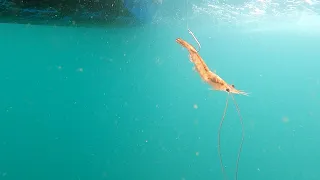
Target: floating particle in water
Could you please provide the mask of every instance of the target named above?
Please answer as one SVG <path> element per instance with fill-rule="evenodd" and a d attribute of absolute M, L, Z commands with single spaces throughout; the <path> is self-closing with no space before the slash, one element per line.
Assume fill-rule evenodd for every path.
<path fill-rule="evenodd" d="M 199 152 L 196 152 L 196 156 L 199 156 Z"/>
<path fill-rule="evenodd" d="M 265 153 L 268 151 L 265 149 L 262 150 L 264 154 Z"/>
<path fill-rule="evenodd" d="M 107 178 L 108 176 L 108 174 L 105 170 L 102 174 L 103 179 L 104 178 Z"/>
<path fill-rule="evenodd" d="M 7 108 L 6 111 L 7 112 L 8 112 L 13 108 L 11 106 Z"/>
<path fill-rule="evenodd" d="M 198 105 L 196 104 L 194 104 L 193 107 L 194 109 L 198 109 Z"/>
<path fill-rule="evenodd" d="M 155 63 L 158 65 L 161 65 L 162 64 L 162 60 L 158 57 L 155 59 Z"/>
<path fill-rule="evenodd" d="M 289 122 L 289 118 L 287 117 L 283 117 L 282 120 L 284 123 L 288 123 Z"/>
<path fill-rule="evenodd" d="M 83 68 L 78 68 L 77 71 L 79 72 L 83 72 Z"/>

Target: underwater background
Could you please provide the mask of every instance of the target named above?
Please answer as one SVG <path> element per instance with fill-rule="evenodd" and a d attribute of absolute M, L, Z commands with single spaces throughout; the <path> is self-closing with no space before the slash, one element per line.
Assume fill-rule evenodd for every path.
<path fill-rule="evenodd" d="M 179 37 L 197 45 L 186 29 L 191 29 L 201 44 L 200 54 L 211 69 L 229 83 L 249 93 L 249 97 L 235 95 L 244 121 L 245 137 L 239 167 L 238 179 L 283 180 L 320 180 L 320 140 L 319 136 L 320 122 L 320 53 L 320 22 L 318 1 L 306 1 L 298 0 L 288 1 L 266 0 L 242 2 L 195 0 L 163 1 L 151 21 L 137 25 L 109 25 L 105 27 L 78 27 L 4 23 L 0 25 L 0 50 L 1 54 L 0 69 L 0 179 L 13 180 L 23 179 L 36 180 L 101 180 L 105 179 L 116 180 L 132 179 L 139 180 L 204 180 L 223 179 L 217 150 L 218 130 L 227 95 L 223 92 L 213 91 L 192 68 L 187 51 L 174 41 Z M 241 126 L 234 104 L 230 101 L 221 136 L 221 149 L 229 180 L 234 178 L 237 154 L 241 139 Z"/>

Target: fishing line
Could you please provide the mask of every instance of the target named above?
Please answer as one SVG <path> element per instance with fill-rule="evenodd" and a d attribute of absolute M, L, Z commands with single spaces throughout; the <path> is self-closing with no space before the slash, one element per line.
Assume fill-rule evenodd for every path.
<path fill-rule="evenodd" d="M 199 52 L 201 48 L 201 44 L 200 43 L 194 34 L 189 28 L 189 23 L 188 22 L 189 18 L 188 13 L 189 0 L 186 0 L 186 23 L 187 29 L 189 33 L 189 35 L 190 33 L 198 45 L 198 49 L 197 52 Z"/>
<path fill-rule="evenodd" d="M 186 0 L 186 25 L 188 30 L 189 30 L 189 26 L 188 21 L 189 20 L 188 17 L 188 7 L 189 3 L 188 0 Z"/>
<path fill-rule="evenodd" d="M 238 178 L 238 169 L 239 165 L 240 157 L 242 150 L 244 139 L 245 133 L 244 128 L 243 121 L 240 111 L 239 107 L 233 95 L 231 93 L 231 96 L 236 107 L 237 111 L 240 121 L 242 129 L 242 134 L 241 141 L 238 154 L 236 165 L 235 180 L 239 179 Z"/>
<path fill-rule="evenodd" d="M 220 163 L 223 175 L 225 180 L 227 180 L 227 175 L 225 171 L 222 159 L 221 150 L 220 142 L 221 136 L 220 138 L 221 134 L 221 130 L 223 125 L 223 123 L 225 119 L 226 114 L 228 106 L 229 97 L 229 93 L 228 93 L 225 106 L 222 118 L 220 122 L 220 125 L 218 131 L 218 152 L 220 160 Z"/>

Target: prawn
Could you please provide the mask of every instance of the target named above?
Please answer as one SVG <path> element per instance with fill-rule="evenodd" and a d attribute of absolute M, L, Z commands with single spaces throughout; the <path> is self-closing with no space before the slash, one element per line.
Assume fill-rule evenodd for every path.
<path fill-rule="evenodd" d="M 194 47 L 184 40 L 180 38 L 177 38 L 176 41 L 178 43 L 182 46 L 188 50 L 189 54 L 190 61 L 195 65 L 195 69 L 199 74 L 202 80 L 209 84 L 209 85 L 213 87 L 213 90 L 222 91 L 226 92 L 228 93 L 226 102 L 222 118 L 220 122 L 219 130 L 218 131 L 218 150 L 220 161 L 221 168 L 225 179 L 227 179 L 227 176 L 225 172 L 221 154 L 220 145 L 220 140 L 221 128 L 222 128 L 226 113 L 228 107 L 229 95 L 231 96 L 235 105 L 240 121 L 242 129 L 242 136 L 239 150 L 236 164 L 235 179 L 236 180 L 237 180 L 238 174 L 238 167 L 244 139 L 244 127 L 242 118 L 239 107 L 233 95 L 234 94 L 236 94 L 248 96 L 248 93 L 245 92 L 241 90 L 236 89 L 234 85 L 230 84 L 229 84 L 220 77 L 214 72 L 212 72 L 204 61 L 201 57 L 198 52 Z M 197 43 L 199 47 L 199 51 L 201 47 L 201 46 L 199 42 L 192 32 L 188 30 L 189 32 L 193 37 Z"/>

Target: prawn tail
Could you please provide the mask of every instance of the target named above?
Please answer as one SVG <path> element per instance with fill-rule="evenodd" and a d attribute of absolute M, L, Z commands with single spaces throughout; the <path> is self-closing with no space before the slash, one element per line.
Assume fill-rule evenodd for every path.
<path fill-rule="evenodd" d="M 180 38 L 177 38 L 176 41 L 178 43 L 185 48 L 191 53 L 197 53 L 197 51 L 194 47 L 184 40 Z"/>

